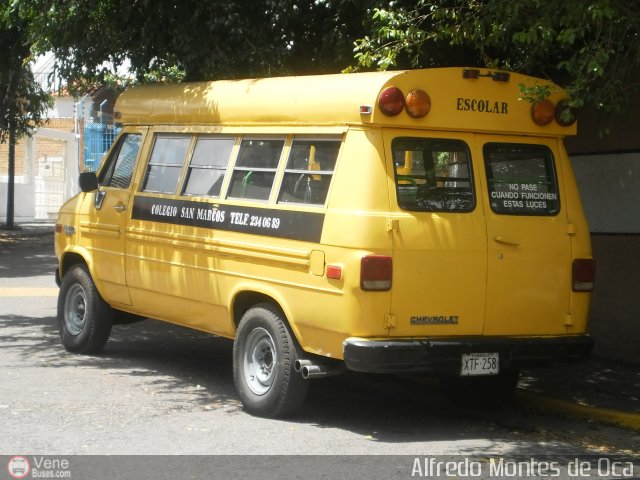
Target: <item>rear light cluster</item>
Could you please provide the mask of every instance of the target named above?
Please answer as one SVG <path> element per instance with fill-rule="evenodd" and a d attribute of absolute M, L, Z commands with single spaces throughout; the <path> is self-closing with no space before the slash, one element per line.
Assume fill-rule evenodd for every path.
<path fill-rule="evenodd" d="M 378 105 L 383 114 L 387 116 L 395 116 L 406 110 L 407 114 L 413 118 L 423 118 L 430 112 L 431 106 L 431 100 L 428 94 L 424 91 L 419 89 L 415 89 L 411 91 L 405 96 L 403 92 L 397 87 L 386 87 L 380 94 L 378 100 Z"/>
<path fill-rule="evenodd" d="M 576 292 L 588 292 L 593 290 L 595 282 L 595 261 L 592 259 L 574 259 L 572 266 L 572 289 Z"/>
<path fill-rule="evenodd" d="M 393 272 L 392 259 L 390 256 L 375 255 L 366 256 L 361 259 L 360 285 L 362 290 L 367 291 L 386 291 L 391 289 Z M 576 292 L 588 292 L 593 290 L 595 282 L 595 261 L 592 259 L 575 259 L 572 265 L 572 289 Z"/>
<path fill-rule="evenodd" d="M 565 99 L 559 101 L 556 106 L 549 98 L 533 104 L 531 110 L 531 117 L 536 125 L 543 126 L 547 125 L 555 119 L 558 124 L 565 127 L 573 125 L 576 122 L 576 118 L 573 109 L 568 105 L 568 101 Z"/>
<path fill-rule="evenodd" d="M 393 270 L 392 265 L 392 258 L 389 256 L 375 255 L 366 256 L 361 259 L 360 285 L 362 290 L 367 291 L 386 291 L 391 289 L 392 277 Z"/>

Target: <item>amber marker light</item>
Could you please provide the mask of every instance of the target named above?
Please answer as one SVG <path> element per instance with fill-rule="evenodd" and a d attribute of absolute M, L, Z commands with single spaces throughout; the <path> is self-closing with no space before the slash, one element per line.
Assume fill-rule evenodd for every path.
<path fill-rule="evenodd" d="M 378 100 L 378 105 L 383 114 L 390 116 L 395 116 L 402 112 L 405 106 L 405 100 L 403 92 L 398 87 L 388 87 L 380 93 Z"/>
<path fill-rule="evenodd" d="M 547 125 L 554 119 L 555 115 L 555 107 L 553 103 L 548 99 L 546 99 L 541 101 L 537 102 L 532 105 L 531 114 L 533 120 L 535 124 L 542 126 Z"/>
<path fill-rule="evenodd" d="M 572 125 L 576 122 L 576 118 L 574 109 L 569 106 L 567 98 L 559 101 L 556 107 L 555 118 L 557 123 L 562 126 L 567 127 Z"/>
<path fill-rule="evenodd" d="M 425 91 L 418 89 L 414 89 L 406 96 L 405 107 L 408 114 L 413 118 L 421 118 L 426 116 L 430 112 L 431 106 L 431 100 L 429 95 Z"/>

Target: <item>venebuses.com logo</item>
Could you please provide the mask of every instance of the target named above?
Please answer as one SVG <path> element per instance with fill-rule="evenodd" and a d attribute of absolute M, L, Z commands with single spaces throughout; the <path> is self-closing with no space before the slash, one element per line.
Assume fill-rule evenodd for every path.
<path fill-rule="evenodd" d="M 13 456 L 8 460 L 7 469 L 10 479 L 39 478 L 48 479 L 46 478 L 67 479 L 71 478 L 70 461 L 65 458 L 54 458 L 43 456 L 31 456 L 29 459 L 25 456 Z"/>
<path fill-rule="evenodd" d="M 11 478 L 17 479 L 21 479 L 26 478 L 29 473 L 31 469 L 30 463 L 26 457 L 20 456 L 15 456 L 10 458 L 7 465 L 7 470 Z"/>

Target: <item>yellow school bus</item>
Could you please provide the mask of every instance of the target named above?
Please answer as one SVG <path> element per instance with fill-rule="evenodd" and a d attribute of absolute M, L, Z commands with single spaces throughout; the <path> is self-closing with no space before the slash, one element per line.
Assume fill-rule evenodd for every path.
<path fill-rule="evenodd" d="M 472 388 L 480 402 L 496 403 L 508 397 L 515 387 L 519 368 L 583 357 L 593 344 L 586 332 L 589 301 L 594 279 L 589 233 L 563 137 L 576 133 L 576 123 L 565 111 L 564 92 L 551 84 L 551 97 L 533 104 L 520 99 L 520 86 L 548 85 L 546 81 L 508 72 L 468 68 L 438 69 L 239 80 L 138 87 L 125 91 L 116 101 L 115 116 L 123 129 L 97 173 L 81 173 L 81 192 L 62 207 L 55 227 L 59 285 L 58 318 L 62 343 L 69 352 L 94 353 L 105 347 L 113 324 L 137 318 L 158 319 L 233 339 L 234 378 L 241 401 L 251 414 L 273 417 L 290 414 L 302 405 L 310 379 L 345 371 L 422 373 L 439 376 L 448 393 L 459 397 Z"/>

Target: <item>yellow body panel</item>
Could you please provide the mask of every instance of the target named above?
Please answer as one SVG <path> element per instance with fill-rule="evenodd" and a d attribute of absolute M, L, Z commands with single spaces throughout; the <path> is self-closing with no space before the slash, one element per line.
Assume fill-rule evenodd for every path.
<path fill-rule="evenodd" d="M 106 193 L 100 210 L 95 205 L 96 193 L 81 193 L 62 207 L 58 224 L 75 228 L 75 233 L 58 233 L 55 242 L 63 276 L 70 258 L 83 257 L 103 298 L 115 308 L 233 338 L 239 321 L 237 308 L 249 299 L 268 300 L 280 307 L 301 347 L 307 352 L 342 359 L 344 339 L 417 338 L 468 336 L 553 336 L 584 333 L 590 294 L 571 292 L 571 260 L 591 257 L 588 230 L 562 137 L 575 133 L 575 126 L 535 125 L 530 118 L 530 104 L 519 99 L 518 83 L 530 86 L 543 81 L 512 73 L 509 82 L 496 82 L 490 78 L 464 79 L 460 68 L 411 71 L 230 81 L 134 88 L 123 93 L 116 103 L 116 116 L 125 125 L 124 134 L 136 132 L 142 135 L 140 151 L 129 188 L 100 187 Z M 400 208 L 395 185 L 410 185 L 415 159 L 408 157 L 403 166 L 394 166 L 392 147 L 396 137 L 455 139 L 469 147 L 475 204 L 469 212 L 415 212 Z M 561 200 L 561 211 L 552 216 L 498 215 L 490 209 L 482 146 L 489 142 L 544 145 L 553 153 Z M 232 175 L 243 168 L 238 154 L 245 139 L 278 140 L 283 144 L 269 196 L 261 200 L 230 197 Z M 190 173 L 189 160 L 200 137 L 226 136 L 235 139 L 218 196 L 186 196 L 183 192 Z M 145 191 L 155 139 L 161 134 L 190 138 L 187 161 L 180 169 L 174 194 Z M 407 93 L 416 87 L 430 93 L 432 110 L 425 118 L 415 119 L 403 113 L 393 117 L 383 115 L 376 103 L 380 92 L 391 85 Z M 393 258 L 392 288 L 384 291 L 362 291 L 360 280 L 361 259 L 368 255 L 385 255 Z M 286 164 L 296 142 L 316 138 L 341 142 L 334 170 L 324 172 L 316 146 L 311 147 L 309 158 L 296 170 Z M 325 203 L 279 203 L 279 189 L 293 173 L 313 186 L 330 177 Z M 266 229 L 249 229 L 254 217 L 262 226 L 301 219 L 286 235 Z M 225 228 L 199 218 L 213 212 L 224 212 Z M 327 278 L 326 266 L 340 267 L 341 278 Z M 307 232 L 307 221 L 318 226 L 317 235 Z M 551 98 L 557 102 L 564 94 L 556 88 Z M 434 322 L 420 319 L 445 318 Z"/>

